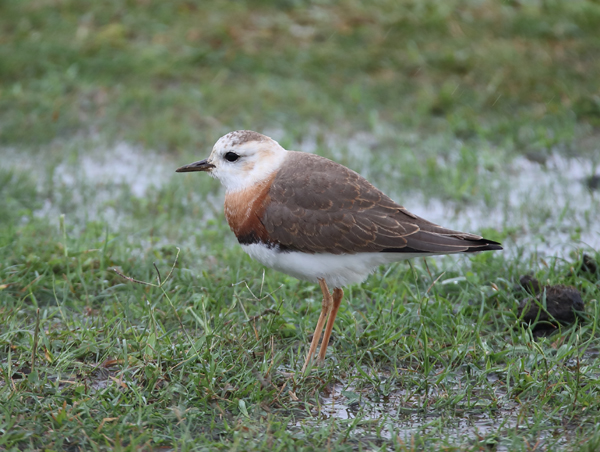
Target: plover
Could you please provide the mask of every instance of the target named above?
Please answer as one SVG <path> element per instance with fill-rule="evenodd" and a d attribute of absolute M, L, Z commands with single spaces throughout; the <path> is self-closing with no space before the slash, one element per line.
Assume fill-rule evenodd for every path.
<path fill-rule="evenodd" d="M 324 325 L 327 321 L 318 357 L 319 364 L 324 360 L 333 325 L 343 296 L 342 286 L 361 282 L 378 266 L 415 257 L 502 249 L 500 244 L 473 234 L 446 229 L 414 215 L 395 202 L 357 173 L 324 157 L 307 153 L 286 150 L 273 139 L 253 131 L 241 130 L 229 133 L 218 140 L 208 158 L 179 168 L 177 172 L 202 171 L 219 180 L 226 189 L 224 208 L 226 219 L 245 252 L 264 265 L 300 279 L 319 283 L 323 294 L 322 309 L 302 371 L 306 369 L 315 354 Z M 328 286 L 334 287 L 331 294 Z"/>

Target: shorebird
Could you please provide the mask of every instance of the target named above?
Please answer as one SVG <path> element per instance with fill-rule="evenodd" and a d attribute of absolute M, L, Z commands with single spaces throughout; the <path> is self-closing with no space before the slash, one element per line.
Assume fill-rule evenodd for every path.
<path fill-rule="evenodd" d="M 323 362 L 335 319 L 343 297 L 342 287 L 363 281 L 377 266 L 416 257 L 503 249 L 499 243 L 468 233 L 447 229 L 416 216 L 395 202 L 357 173 L 338 163 L 317 155 L 286 150 L 273 139 L 253 131 L 241 130 L 229 133 L 218 140 L 208 158 L 177 168 L 177 172 L 202 171 L 219 180 L 226 190 L 224 209 L 227 221 L 245 252 L 264 265 L 303 280 L 318 282 L 323 294 L 322 309 L 303 368 L 302 374 L 312 361 L 325 326 L 317 363 Z"/>

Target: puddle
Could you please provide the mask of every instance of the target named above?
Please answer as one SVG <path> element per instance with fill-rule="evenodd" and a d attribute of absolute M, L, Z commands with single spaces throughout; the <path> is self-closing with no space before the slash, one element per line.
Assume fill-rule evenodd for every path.
<path fill-rule="evenodd" d="M 450 444 L 463 444 L 470 439 L 474 443 L 480 441 L 491 441 L 495 451 L 511 451 L 510 446 L 502 442 L 512 432 L 517 432 L 518 436 L 527 437 L 531 434 L 530 427 L 534 426 L 536 438 L 543 451 L 547 441 L 558 447 L 575 425 L 558 425 L 550 421 L 546 428 L 533 418 L 535 401 L 519 401 L 508 395 L 502 376 L 495 372 L 488 372 L 484 380 L 477 383 L 472 379 L 465 380 L 464 368 L 456 369 L 448 378 L 438 379 L 444 368 L 436 366 L 430 374 L 435 376 L 427 390 L 411 387 L 407 389 L 396 382 L 404 380 L 401 376 L 385 371 L 377 373 L 364 365 L 361 372 L 330 385 L 320 393 L 319 406 L 312 407 L 311 416 L 298 421 L 293 427 L 300 428 L 304 425 L 317 425 L 326 420 L 340 423 L 343 430 L 353 425 L 351 436 L 359 441 L 396 440 L 412 445 L 416 437 L 445 440 Z M 564 366 L 575 368 L 581 363 L 585 366 L 595 367 L 599 351 L 593 347 L 582 352 L 580 363 L 574 358 L 565 358 Z M 366 375 L 370 375 L 369 380 L 376 382 L 375 386 L 367 385 Z M 452 399 L 458 395 L 462 395 L 462 399 Z M 556 436 L 558 430 L 562 431 L 561 436 Z"/>
<path fill-rule="evenodd" d="M 476 233 L 487 228 L 512 230 L 511 238 L 505 245 L 505 253 L 514 256 L 521 251 L 534 252 L 541 256 L 556 256 L 567 257 L 571 251 L 578 248 L 600 250 L 600 192 L 589 191 L 586 182 L 592 171 L 592 162 L 584 159 L 567 158 L 557 154 L 551 154 L 544 165 L 530 161 L 523 157 L 517 157 L 508 165 L 500 178 L 490 180 L 499 200 L 492 207 L 482 202 L 466 206 L 433 199 L 425 200 L 420 193 L 412 193 L 409 199 L 417 201 L 409 209 L 414 213 L 444 226 Z"/>
<path fill-rule="evenodd" d="M 500 424 L 505 428 L 514 428 L 517 424 L 517 407 L 496 410 L 497 416 L 493 417 L 486 413 L 466 414 L 448 418 L 433 408 L 430 414 L 423 414 L 423 396 L 412 396 L 403 390 L 395 392 L 376 402 L 379 398 L 357 392 L 355 388 L 338 384 L 331 388 L 330 396 L 322 397 L 320 416 L 325 419 L 336 419 L 350 423 L 356 422 L 357 428 L 353 434 L 357 436 L 373 433 L 377 429 L 379 438 L 390 439 L 394 436 L 409 444 L 415 435 L 425 435 L 437 432 L 450 439 L 478 438 L 496 432 Z M 436 398 L 436 394 L 430 393 L 432 400 Z"/>
<path fill-rule="evenodd" d="M 169 163 L 169 159 L 157 153 L 124 143 L 117 143 L 114 147 L 94 150 L 91 154 L 84 154 L 76 162 L 76 173 L 73 172 L 73 166 L 65 162 L 58 165 L 55 170 L 54 183 L 73 186 L 82 181 L 91 185 L 100 186 L 107 184 L 127 185 L 134 196 L 143 196 L 150 186 L 160 186 L 168 180 L 165 168 Z"/>
<path fill-rule="evenodd" d="M 168 181 L 168 175 L 166 169 L 170 167 L 168 158 L 157 153 L 124 143 L 118 143 L 109 148 L 100 147 L 87 151 L 81 151 L 75 159 L 71 156 L 58 164 L 54 169 L 50 183 L 54 188 L 52 196 L 46 199 L 42 208 L 34 214 L 39 217 L 54 218 L 61 214 L 60 207 L 64 197 L 64 191 L 68 191 L 69 203 L 77 207 L 69 211 L 69 220 L 76 224 L 88 221 L 104 220 L 113 224 L 120 221 L 118 207 L 115 202 L 124 190 L 136 197 L 142 197 L 150 188 L 159 187 Z"/>
<path fill-rule="evenodd" d="M 134 254 L 162 246 L 173 247 L 172 239 L 155 236 L 149 239 L 152 221 L 140 228 L 140 221 L 134 218 L 132 201 L 136 198 L 142 198 L 151 191 L 159 189 L 175 180 L 175 169 L 182 164 L 179 159 L 123 142 L 110 146 L 88 141 L 80 142 L 75 141 L 59 148 L 55 144 L 46 151 L 32 154 L 21 153 L 9 148 L 0 148 L 0 158 L 3 168 L 14 168 L 19 171 L 33 173 L 39 192 L 44 195 L 43 205 L 32 213 L 36 218 L 47 218 L 52 226 L 58 227 L 61 215 L 65 213 L 65 222 L 76 236 L 90 222 L 96 221 L 108 225 L 110 232 L 123 232 L 122 237 L 131 242 L 135 242 Z M 179 229 L 182 239 L 176 244 L 181 247 L 191 245 L 195 242 L 194 233 L 207 221 L 215 218 L 215 213 L 222 211 L 223 193 L 205 195 L 191 190 L 179 202 L 184 205 L 203 205 L 196 222 L 182 222 Z M 44 165 L 37 165 L 42 156 Z"/>
<path fill-rule="evenodd" d="M 358 389 L 351 383 L 330 385 L 327 393 L 321 393 L 320 400 L 321 404 L 312 411 L 313 418 L 305 418 L 295 424 L 294 428 L 300 428 L 304 425 L 317 425 L 326 420 L 339 422 L 343 431 L 352 426 L 350 438 L 363 442 L 372 442 L 395 439 L 399 443 L 414 444 L 415 438 L 424 437 L 446 441 L 450 444 L 463 444 L 467 442 L 489 441 L 494 451 L 510 451 L 510 446 L 502 443 L 508 432 L 517 430 L 520 436 L 527 436 L 530 419 L 523 416 L 523 407 L 507 396 L 503 384 L 490 374 L 488 380 L 493 389 L 493 398 L 488 393 L 470 401 L 464 400 L 455 403 L 447 398 L 462 391 L 459 387 L 444 386 L 444 390 L 437 390 L 433 384 L 427 395 L 421 393 L 417 394 L 401 389 L 393 390 L 385 396 L 379 395 L 372 389 Z M 550 426 L 545 430 L 538 430 L 537 438 L 542 446 L 547 440 L 557 441 L 553 436 L 557 426 Z M 385 376 L 379 375 L 378 380 L 385 381 Z M 453 407 L 444 410 L 444 406 Z M 435 406 L 441 401 L 440 407 Z"/>

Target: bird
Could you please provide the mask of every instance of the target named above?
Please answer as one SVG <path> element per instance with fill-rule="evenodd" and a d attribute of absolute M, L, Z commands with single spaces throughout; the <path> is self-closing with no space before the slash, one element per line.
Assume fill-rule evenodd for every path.
<path fill-rule="evenodd" d="M 227 222 L 245 252 L 263 265 L 302 280 L 318 283 L 323 294 L 321 311 L 301 373 L 314 364 L 323 364 L 336 316 L 343 298 L 343 287 L 363 282 L 378 266 L 416 257 L 503 249 L 501 244 L 477 235 L 444 228 L 415 215 L 391 199 L 356 172 L 327 158 L 309 153 L 287 150 L 271 137 L 249 130 L 237 130 L 222 136 L 215 144 L 208 158 L 177 168 L 176 172 L 206 172 L 225 187 L 224 211 Z M 314 358 L 324 326 L 323 337 L 316 362 Z"/>

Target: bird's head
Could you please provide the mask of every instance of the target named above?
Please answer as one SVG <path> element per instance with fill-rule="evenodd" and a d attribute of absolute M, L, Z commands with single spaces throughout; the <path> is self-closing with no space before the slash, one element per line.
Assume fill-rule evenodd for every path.
<path fill-rule="evenodd" d="M 287 151 L 274 140 L 266 136 L 252 131 L 240 130 L 229 133 L 218 140 L 214 146 L 210 156 L 206 159 L 180 167 L 175 171 L 180 172 L 205 171 L 221 182 L 228 192 L 242 190 L 266 179 L 275 171 L 277 171 L 286 155 Z"/>

